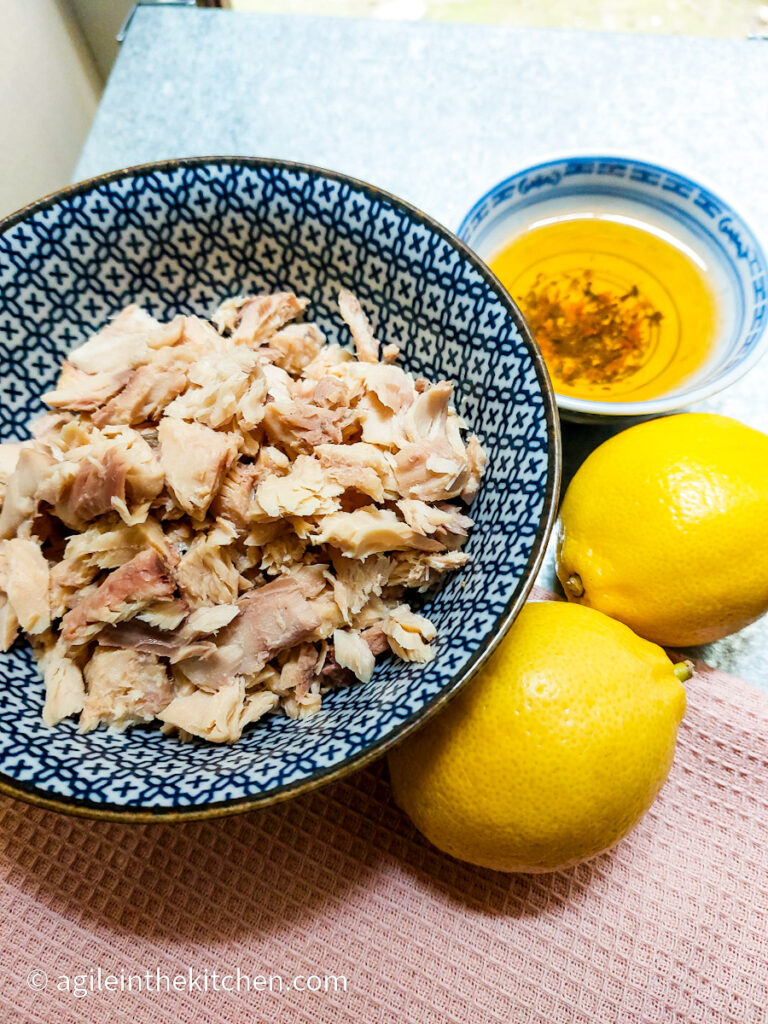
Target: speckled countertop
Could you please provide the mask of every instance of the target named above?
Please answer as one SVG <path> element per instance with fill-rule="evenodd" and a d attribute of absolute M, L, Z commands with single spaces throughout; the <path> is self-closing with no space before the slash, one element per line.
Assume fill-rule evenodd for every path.
<path fill-rule="evenodd" d="M 765 240 L 768 234 L 768 42 L 593 33 L 433 23 L 379 22 L 236 13 L 226 11 L 140 7 L 132 20 L 76 172 L 76 179 L 135 163 L 176 156 L 224 154 L 277 156 L 310 162 L 356 175 L 410 200 L 454 229 L 471 203 L 495 181 L 542 156 L 565 151 L 611 150 L 640 155 L 705 177 L 716 190 L 732 198 Z M 736 635 L 695 652 L 768 690 L 768 617 Z M 700 407 L 727 413 L 768 432 L 768 359 L 720 397 Z M 564 424 L 564 485 L 585 455 L 612 431 Z M 551 551 L 541 581 L 552 584 Z"/>

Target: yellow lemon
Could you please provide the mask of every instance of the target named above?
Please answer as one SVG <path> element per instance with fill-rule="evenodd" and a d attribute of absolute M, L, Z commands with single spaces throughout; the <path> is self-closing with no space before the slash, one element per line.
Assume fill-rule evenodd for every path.
<path fill-rule="evenodd" d="M 460 859 L 497 870 L 534 873 L 562 868 L 606 850 L 624 836 L 648 809 L 667 776 L 673 759 L 677 729 L 685 708 L 685 691 L 664 651 L 597 611 L 559 602 L 527 604 L 483 671 L 439 713 L 389 754 L 390 772 L 395 800 L 423 834 L 438 848 Z"/>
<path fill-rule="evenodd" d="M 729 418 L 710 414 L 683 414 L 642 423 L 611 438 L 590 455 L 573 478 L 562 505 L 559 526 L 557 574 L 569 598 L 599 610 L 629 625 L 636 633 L 664 646 L 703 644 L 738 630 L 768 611 L 768 436 Z"/>

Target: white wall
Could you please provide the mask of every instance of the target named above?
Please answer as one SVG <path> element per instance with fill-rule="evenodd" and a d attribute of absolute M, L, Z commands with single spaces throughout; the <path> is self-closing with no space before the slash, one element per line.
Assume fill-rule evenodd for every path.
<path fill-rule="evenodd" d="M 92 59 L 67 12 L 56 0 L 0 0 L 0 212 L 2 216 L 68 183 L 98 103 L 100 84 Z"/>
<path fill-rule="evenodd" d="M 106 81 L 119 49 L 116 37 L 134 5 L 134 0 L 64 0 L 67 9 L 72 11 L 77 24 L 92 54 L 102 80 Z"/>

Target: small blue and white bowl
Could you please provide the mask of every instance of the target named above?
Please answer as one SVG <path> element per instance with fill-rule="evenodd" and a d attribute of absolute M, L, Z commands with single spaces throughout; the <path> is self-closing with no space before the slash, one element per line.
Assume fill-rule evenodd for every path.
<path fill-rule="evenodd" d="M 327 697 L 319 714 L 300 722 L 275 716 L 256 723 L 234 747 L 178 742 L 150 726 L 115 735 L 101 729 L 81 736 L 71 719 L 50 730 L 42 724 L 43 687 L 25 641 L 0 658 L 0 791 L 57 810 L 123 820 L 176 820 L 232 813 L 274 802 L 344 774 L 376 757 L 438 708 L 477 672 L 519 612 L 540 564 L 556 510 L 560 460 L 558 418 L 545 366 L 516 307 L 478 258 L 442 226 L 397 198 L 344 175 L 283 161 L 240 158 L 174 160 L 104 175 L 44 199 L 0 223 L 0 440 L 26 438 L 29 422 L 43 411 L 39 396 L 52 386 L 65 353 L 131 301 L 164 319 L 181 312 L 210 313 L 223 297 L 241 292 L 292 289 L 310 298 L 309 314 L 333 341 L 347 339 L 336 301 L 340 286 L 356 292 L 380 336 L 401 346 L 403 366 L 422 377 L 455 380 L 457 409 L 480 436 L 489 456 L 488 469 L 472 514 L 476 522 L 467 549 L 473 558 L 467 569 L 449 579 L 425 609 L 438 629 L 435 661 L 423 666 L 385 659 L 369 684 L 342 689 Z"/>
<path fill-rule="evenodd" d="M 665 414 L 704 400 L 732 384 L 760 359 L 768 343 L 768 265 L 761 245 L 743 217 L 711 189 L 675 171 L 637 159 L 606 155 L 579 155 L 550 160 L 524 169 L 497 184 L 480 198 L 463 219 L 457 234 L 483 259 L 488 262 L 510 239 L 538 221 L 567 214 L 594 213 L 611 216 L 627 216 L 665 232 L 693 253 L 712 284 L 720 316 L 717 338 L 709 359 L 684 384 L 653 400 L 620 402 L 603 402 L 556 395 L 558 407 L 565 418 L 579 420 L 641 418 Z"/>

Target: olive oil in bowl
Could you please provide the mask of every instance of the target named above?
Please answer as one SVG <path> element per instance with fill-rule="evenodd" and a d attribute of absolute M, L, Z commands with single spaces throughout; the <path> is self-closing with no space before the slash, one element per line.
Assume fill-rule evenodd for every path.
<path fill-rule="evenodd" d="M 674 391 L 705 365 L 713 350 L 718 329 L 718 310 L 705 263 L 700 256 L 666 232 L 632 218 L 617 215 L 580 213 L 543 219 L 523 231 L 488 261 L 493 271 L 518 304 L 544 356 L 557 394 L 602 402 L 629 402 L 649 400 Z"/>

